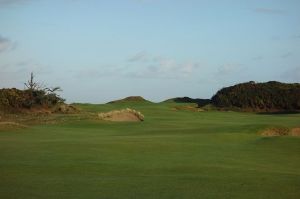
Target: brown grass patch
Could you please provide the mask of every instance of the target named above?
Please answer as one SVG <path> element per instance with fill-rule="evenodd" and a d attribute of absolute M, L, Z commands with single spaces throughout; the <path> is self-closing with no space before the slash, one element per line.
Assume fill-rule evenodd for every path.
<path fill-rule="evenodd" d="M 293 128 L 291 129 L 283 127 L 271 127 L 273 128 L 269 128 L 263 131 L 262 131 L 261 135 L 264 136 L 268 137 L 277 136 L 300 136 L 300 128 Z"/>
<path fill-rule="evenodd" d="M 279 128 L 271 127 L 273 128 L 269 128 L 263 131 L 262 134 L 264 136 L 281 136 L 288 135 L 289 133 L 289 129 L 285 128 Z"/>
<path fill-rule="evenodd" d="M 0 128 L 1 130 L 10 129 L 17 129 L 26 128 L 27 126 L 16 122 L 4 121 L 6 122 L 2 121 L 4 122 L 0 122 Z"/>
<path fill-rule="evenodd" d="M 290 134 L 290 135 L 295 136 L 300 136 L 300 127 L 295 128 L 291 129 Z"/>

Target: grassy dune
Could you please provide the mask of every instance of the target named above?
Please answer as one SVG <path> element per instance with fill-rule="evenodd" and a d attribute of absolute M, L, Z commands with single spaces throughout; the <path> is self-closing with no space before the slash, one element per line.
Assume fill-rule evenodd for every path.
<path fill-rule="evenodd" d="M 123 102 L 114 104 L 98 105 L 83 104 L 78 105 L 82 110 L 94 112 L 109 111 L 114 109 L 131 108 L 141 111 L 145 116 L 145 122 L 130 123 L 126 122 L 119 123 L 85 120 L 76 121 L 67 119 L 64 123 L 53 125 L 38 125 L 24 129 L 0 131 L 0 197 L 5 199 L 16 198 L 24 199 L 29 198 L 105 198 L 109 199 L 120 198 L 166 198 L 175 199 L 190 198 L 267 199 L 300 199 L 300 137 L 261 137 L 257 132 L 265 128 L 273 126 L 291 127 L 300 126 L 300 114 L 282 115 L 261 115 L 250 113 L 220 112 L 203 112 L 175 111 L 171 110 L 173 103 L 166 103 L 154 104 L 146 102 L 130 103 Z"/>

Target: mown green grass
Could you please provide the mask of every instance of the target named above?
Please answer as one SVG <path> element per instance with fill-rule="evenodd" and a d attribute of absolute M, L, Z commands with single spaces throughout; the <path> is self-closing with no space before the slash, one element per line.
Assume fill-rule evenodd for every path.
<path fill-rule="evenodd" d="M 294 137 L 261 137 L 257 132 L 262 129 L 272 126 L 278 126 L 289 127 L 300 126 L 300 114 L 282 115 L 259 115 L 251 113 L 219 112 L 205 112 L 171 111 L 172 103 L 153 104 L 149 103 L 121 103 L 102 105 L 80 105 L 82 110 L 97 112 L 129 107 L 141 111 L 145 116 L 145 121 L 140 123 L 119 123 L 84 120 L 80 121 L 68 120 L 64 123 L 53 125 L 40 125 L 21 130 L 0 132 L 0 198 L 85 198 L 103 198 L 107 199 L 122 198 L 189 198 L 221 198 L 290 199 L 300 199 L 300 138 Z"/>

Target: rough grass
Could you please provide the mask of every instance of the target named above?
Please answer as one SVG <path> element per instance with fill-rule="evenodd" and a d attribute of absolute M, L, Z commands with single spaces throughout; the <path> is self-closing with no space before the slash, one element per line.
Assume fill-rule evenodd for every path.
<path fill-rule="evenodd" d="M 106 121 L 93 121 L 86 117 L 58 115 L 56 119 L 65 120 L 54 125 L 39 125 L 17 131 L 11 130 L 0 131 L 0 198 L 85 198 L 107 198 L 111 199 L 120 198 L 161 198 L 182 199 L 201 198 L 210 199 L 215 198 L 242 199 L 297 199 L 300 195 L 300 138 L 287 136 L 277 137 L 263 137 L 256 133 L 268 127 L 278 125 L 288 128 L 299 127 L 300 115 L 257 115 L 252 113 L 171 111 L 175 104 L 169 103 L 154 104 L 144 103 L 124 103 L 120 104 L 96 105 L 78 105 L 83 111 L 90 111 L 96 113 L 129 107 L 141 111 L 147 119 L 140 123 L 114 123 Z"/>

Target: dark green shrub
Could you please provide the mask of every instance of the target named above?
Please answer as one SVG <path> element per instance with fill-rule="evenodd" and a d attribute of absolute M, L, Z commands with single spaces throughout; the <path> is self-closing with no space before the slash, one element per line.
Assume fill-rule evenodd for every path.
<path fill-rule="evenodd" d="M 239 84 L 219 90 L 212 98 L 212 103 L 216 106 L 221 108 L 236 107 L 251 110 L 249 109 L 256 110 L 276 111 L 278 110 L 287 111 L 300 110 L 300 84 L 297 83 L 291 84 L 282 83 L 274 81 L 264 83 L 260 83 L 250 82 Z"/>

